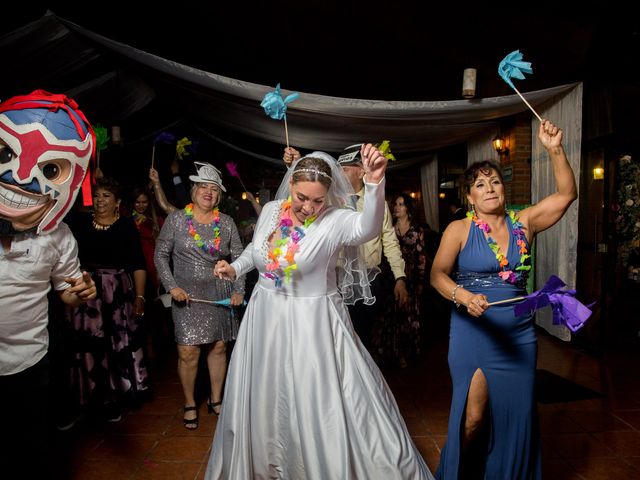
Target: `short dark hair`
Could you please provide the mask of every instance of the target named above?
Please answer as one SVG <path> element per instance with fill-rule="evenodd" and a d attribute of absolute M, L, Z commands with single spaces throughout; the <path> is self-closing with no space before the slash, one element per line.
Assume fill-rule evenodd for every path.
<path fill-rule="evenodd" d="M 502 183 L 504 183 L 501 168 L 497 163 L 487 160 L 475 162 L 464 171 L 464 179 L 465 191 L 469 193 L 479 174 L 490 175 L 492 170 L 496 172 Z"/>
<path fill-rule="evenodd" d="M 113 194 L 116 199 L 121 199 L 121 189 L 119 183 L 115 179 L 107 177 L 103 177 L 96 180 L 96 185 L 95 183 L 94 191 L 101 189 L 106 190 Z"/>

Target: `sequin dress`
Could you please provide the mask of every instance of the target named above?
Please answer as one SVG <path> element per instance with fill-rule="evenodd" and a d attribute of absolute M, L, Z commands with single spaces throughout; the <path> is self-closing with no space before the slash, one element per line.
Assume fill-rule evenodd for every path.
<path fill-rule="evenodd" d="M 371 480 L 421 480 L 433 478 L 411 438 L 392 394 L 381 373 L 355 333 L 346 307 L 336 286 L 336 264 L 342 244 L 362 244 L 380 233 L 384 208 L 384 187 L 367 184 L 365 206 L 362 214 L 344 209 L 327 208 L 306 231 L 306 236 L 300 240 L 295 258 L 297 266 L 291 283 L 286 283 L 280 288 L 262 275 L 266 270 L 269 237 L 277 228 L 282 200 L 266 204 L 258 221 L 252 243 L 233 265 L 239 274 L 256 267 L 261 274 L 253 292 L 240 328 L 228 371 L 222 409 L 218 420 L 206 479 Z"/>
<path fill-rule="evenodd" d="M 230 297 L 232 293 L 244 293 L 245 276 L 241 276 L 233 283 L 215 278 L 213 274 L 213 267 L 217 261 L 223 259 L 233 261 L 241 254 L 243 247 L 235 224 L 230 216 L 220 213 L 220 250 L 213 255 L 201 249 L 189 233 L 184 210 L 176 210 L 168 216 L 157 239 L 154 259 L 160 279 L 167 292 L 176 287 L 180 287 L 193 297 L 208 300 L 222 300 Z M 175 327 L 175 336 L 177 344 L 188 345 L 209 344 L 219 340 L 226 342 L 235 339 L 238 329 L 238 320 L 234 310 L 226 307 L 194 302 L 187 304 L 173 302 L 172 311 Z M 214 239 L 212 224 L 200 224 L 193 218 L 193 224 L 197 232 L 205 242 Z M 170 267 L 170 260 L 173 264 L 173 272 Z"/>

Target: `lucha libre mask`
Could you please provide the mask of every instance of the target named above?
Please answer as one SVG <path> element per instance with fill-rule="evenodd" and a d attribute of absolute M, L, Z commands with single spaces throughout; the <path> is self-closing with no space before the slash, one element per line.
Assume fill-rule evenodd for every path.
<path fill-rule="evenodd" d="M 14 231 L 24 231 L 36 228 L 37 234 L 46 234 L 54 230 L 72 206 L 88 169 L 95 147 L 95 135 L 91 126 L 74 101 L 63 95 L 55 95 L 38 89 L 29 95 L 13 97 L 0 104 L 0 221 L 10 222 Z"/>

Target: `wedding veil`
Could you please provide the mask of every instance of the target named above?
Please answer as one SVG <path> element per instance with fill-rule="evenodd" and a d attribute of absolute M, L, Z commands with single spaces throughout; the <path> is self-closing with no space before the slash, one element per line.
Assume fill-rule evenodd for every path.
<path fill-rule="evenodd" d="M 361 299 L 366 306 L 375 303 L 375 297 L 371 295 L 370 283 L 379 272 L 379 268 L 367 269 L 362 246 L 349 246 L 345 245 L 342 249 L 337 266 L 337 286 L 343 298 L 345 304 L 352 305 Z M 322 152 L 313 152 L 299 159 L 289 168 L 282 181 L 275 196 L 275 200 L 283 200 L 288 198 L 290 194 L 290 181 L 297 165 L 303 158 L 311 157 L 322 160 L 330 166 L 332 181 L 326 197 L 326 206 L 355 210 L 357 197 L 348 179 L 335 159 L 326 153 Z"/>

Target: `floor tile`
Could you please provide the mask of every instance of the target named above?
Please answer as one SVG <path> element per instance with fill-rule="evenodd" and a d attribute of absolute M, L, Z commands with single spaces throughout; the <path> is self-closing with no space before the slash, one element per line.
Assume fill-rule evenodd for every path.
<path fill-rule="evenodd" d="M 640 476 L 640 471 L 617 458 L 611 458 L 596 457 L 578 460 L 570 460 L 570 462 L 577 472 L 587 480 L 637 480 Z"/>
<path fill-rule="evenodd" d="M 155 462 L 148 460 L 143 463 L 136 473 L 133 478 L 136 480 L 195 480 L 202 467 L 202 463 L 196 462 Z"/>
<path fill-rule="evenodd" d="M 174 436 L 160 439 L 154 449 L 149 454 L 148 459 L 153 462 L 169 461 L 184 462 L 203 462 L 211 446 L 212 441 L 210 437 L 188 436 Z"/>
<path fill-rule="evenodd" d="M 545 334 L 539 334 L 539 368 L 544 369 L 563 379 L 602 393 L 602 397 L 552 403 L 538 404 L 542 436 L 543 478 L 554 480 L 640 479 L 640 386 L 634 382 L 640 377 L 628 366 L 640 357 L 634 353 L 621 352 L 596 358 L 574 348 L 569 344 L 551 339 Z M 68 470 L 73 479 L 203 479 L 218 417 L 207 414 L 205 403 L 199 405 L 200 427 L 193 431 L 186 431 L 182 421 L 182 394 L 173 359 L 166 362 L 166 369 L 154 377 L 158 380 L 153 399 L 138 410 L 128 413 L 121 423 L 110 425 L 90 419 L 81 420 L 70 432 L 56 432 L 56 445 L 61 471 Z M 405 369 L 383 367 L 383 373 L 393 391 L 413 440 L 431 470 L 435 470 L 440 460 L 440 453 L 446 441 L 451 394 L 451 383 L 447 363 L 447 338 L 431 341 L 431 350 L 425 351 L 422 362 Z"/>

